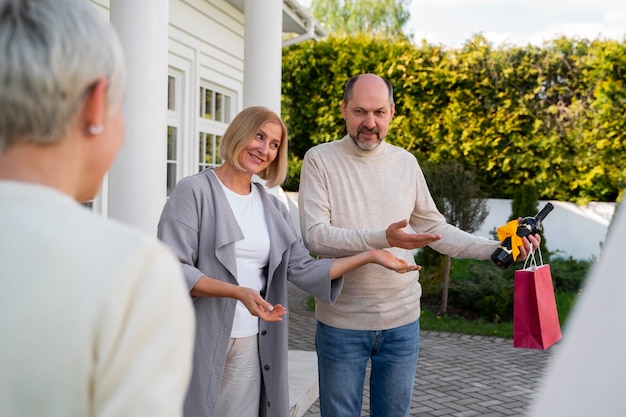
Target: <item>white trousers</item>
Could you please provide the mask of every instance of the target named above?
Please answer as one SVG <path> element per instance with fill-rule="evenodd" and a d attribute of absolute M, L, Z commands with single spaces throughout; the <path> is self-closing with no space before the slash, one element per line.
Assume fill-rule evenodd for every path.
<path fill-rule="evenodd" d="M 218 400 L 217 417 L 258 417 L 260 404 L 261 374 L 257 335 L 243 338 L 230 338 L 225 367 Z"/>

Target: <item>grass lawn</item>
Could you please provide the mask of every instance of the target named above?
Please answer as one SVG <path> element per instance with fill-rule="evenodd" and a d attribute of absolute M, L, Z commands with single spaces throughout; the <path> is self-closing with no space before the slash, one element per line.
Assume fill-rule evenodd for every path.
<path fill-rule="evenodd" d="M 513 334 L 513 327 L 512 322 L 498 323 L 490 323 L 481 319 L 469 320 L 463 317 L 447 314 L 437 314 L 432 311 L 437 311 L 428 306 L 422 306 L 422 310 L 420 320 L 420 326 L 422 330 L 426 330 L 475 335 L 491 336 L 508 338 L 512 338 Z"/>
<path fill-rule="evenodd" d="M 494 323 L 479 319 L 470 320 L 460 315 L 450 314 L 435 314 L 438 308 L 426 305 L 422 305 L 422 309 L 420 321 L 420 326 L 422 330 L 436 331 L 498 337 L 509 338 L 513 338 L 513 322 L 506 322 Z M 577 293 L 558 291 L 555 294 L 561 329 L 563 329 L 564 325 L 577 297 Z"/>

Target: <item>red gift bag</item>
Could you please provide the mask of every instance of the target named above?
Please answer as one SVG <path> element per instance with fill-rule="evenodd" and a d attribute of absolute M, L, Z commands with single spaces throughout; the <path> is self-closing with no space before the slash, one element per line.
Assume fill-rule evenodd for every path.
<path fill-rule="evenodd" d="M 532 257 L 531 266 L 515 272 L 514 285 L 514 347 L 525 348 L 546 349 L 561 339 L 561 331 L 549 264 L 537 266 L 533 255 Z"/>

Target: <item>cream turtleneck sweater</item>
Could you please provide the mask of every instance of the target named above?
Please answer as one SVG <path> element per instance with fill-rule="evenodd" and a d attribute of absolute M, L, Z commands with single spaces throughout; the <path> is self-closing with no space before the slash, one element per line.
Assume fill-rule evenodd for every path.
<path fill-rule="evenodd" d="M 414 264 L 413 251 L 388 247 L 385 230 L 392 223 L 408 218 L 411 228 L 418 233 L 437 233 L 443 238 L 430 246 L 437 251 L 456 257 L 487 259 L 500 243 L 472 235 L 449 224 L 439 212 L 431 196 L 422 172 L 414 156 L 402 148 L 383 142 L 374 150 L 364 151 L 357 147 L 349 136 L 340 140 L 319 145 L 310 149 L 305 156 L 302 168 L 299 195 L 300 222 L 304 241 L 311 252 L 322 257 L 339 257 L 374 249 L 386 248 L 410 264 Z M 407 324 L 419 319 L 421 290 L 418 271 L 400 274 L 375 264 L 369 264 L 345 275 L 343 288 L 334 305 L 317 300 L 315 317 L 322 322 L 333 327 L 360 330 L 384 330 Z"/>

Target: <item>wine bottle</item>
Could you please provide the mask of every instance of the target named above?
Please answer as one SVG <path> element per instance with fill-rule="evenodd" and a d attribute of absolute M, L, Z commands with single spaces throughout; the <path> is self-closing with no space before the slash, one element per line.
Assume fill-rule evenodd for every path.
<path fill-rule="evenodd" d="M 535 216 L 524 217 L 519 223 L 516 232 L 517 236 L 521 237 L 525 237 L 536 234 L 542 230 L 542 222 L 548 214 L 552 211 L 554 207 L 551 203 L 547 203 L 539 213 Z M 504 269 L 511 265 L 514 261 L 512 251 L 511 237 L 508 237 L 502 241 L 500 246 L 495 250 L 491 256 L 492 261 L 500 268 Z"/>

